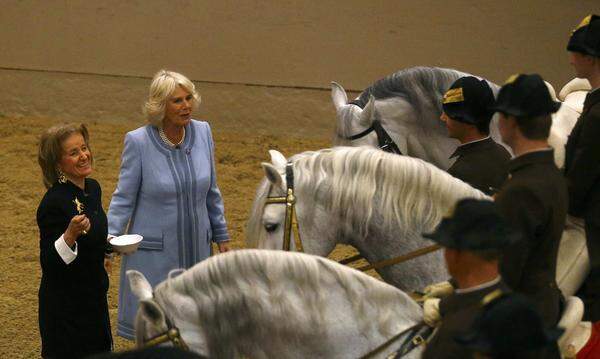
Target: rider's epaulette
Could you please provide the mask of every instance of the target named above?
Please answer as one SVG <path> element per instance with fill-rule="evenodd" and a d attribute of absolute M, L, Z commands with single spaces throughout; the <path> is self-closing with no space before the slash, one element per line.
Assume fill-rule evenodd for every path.
<path fill-rule="evenodd" d="M 493 291 L 484 296 L 481 302 L 481 305 L 484 306 L 495 300 L 505 294 L 501 289 L 497 289 Z"/>

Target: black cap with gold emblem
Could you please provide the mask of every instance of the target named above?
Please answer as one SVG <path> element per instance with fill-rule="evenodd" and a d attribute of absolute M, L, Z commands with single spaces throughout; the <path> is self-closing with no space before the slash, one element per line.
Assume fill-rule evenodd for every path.
<path fill-rule="evenodd" d="M 499 112 L 517 117 L 532 117 L 554 113 L 560 108 L 560 103 L 553 101 L 546 85 L 541 76 L 537 74 L 518 74 L 511 76 L 501 88 L 495 104 L 492 108 L 494 111 Z"/>
<path fill-rule="evenodd" d="M 589 15 L 585 17 L 573 31 L 569 39 L 567 46 L 567 51 L 577 52 L 596 57 L 600 57 L 600 16 L 596 15 Z"/>
<path fill-rule="evenodd" d="M 448 218 L 444 218 L 433 233 L 422 235 L 445 247 L 468 251 L 501 250 L 519 239 L 518 233 L 512 229 L 499 213 L 494 202 L 488 200 L 464 199 L 457 202 L 453 214 Z"/>
<path fill-rule="evenodd" d="M 493 93 L 487 81 L 478 79 L 472 76 L 466 76 L 456 80 L 444 95 L 442 107 L 445 113 L 451 118 L 455 120 L 475 125 L 481 123 L 490 123 L 493 114 L 490 110 L 490 106 L 494 103 L 494 98 Z"/>
<path fill-rule="evenodd" d="M 478 352 L 503 357 L 511 354 L 535 351 L 543 349 L 555 343 L 564 330 L 556 327 L 548 329 L 544 327 L 542 319 L 531 302 L 521 294 L 509 293 L 496 296 L 487 302 L 484 301 L 482 310 L 475 319 L 468 332 L 454 339 L 459 343 Z"/>

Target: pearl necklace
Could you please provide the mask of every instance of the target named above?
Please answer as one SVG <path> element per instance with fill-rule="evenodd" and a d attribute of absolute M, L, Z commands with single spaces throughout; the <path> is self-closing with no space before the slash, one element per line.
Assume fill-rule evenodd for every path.
<path fill-rule="evenodd" d="M 158 129 L 160 138 L 161 138 L 164 143 L 171 147 L 175 147 L 181 145 L 183 142 L 185 138 L 185 127 L 183 127 L 183 134 L 180 141 L 177 143 L 176 144 L 170 141 L 166 135 L 162 127 Z"/>

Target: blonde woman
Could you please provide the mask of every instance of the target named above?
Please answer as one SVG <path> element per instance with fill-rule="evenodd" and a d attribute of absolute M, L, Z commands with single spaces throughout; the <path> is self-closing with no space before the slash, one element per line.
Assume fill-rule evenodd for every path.
<path fill-rule="evenodd" d="M 39 292 L 39 323 L 42 346 L 41 356 L 45 358 L 81 358 L 93 353 L 111 350 L 112 343 L 107 302 L 108 277 L 104 267 L 105 251 L 107 247 L 107 219 L 101 203 L 101 189 L 99 183 L 88 176 L 92 173 L 92 155 L 89 145 L 89 136 L 85 125 L 66 124 L 52 127 L 44 132 L 40 141 L 38 159 L 47 191 L 42 200 L 37 211 L 37 221 L 40 233 L 40 259 L 42 274 Z"/>
<path fill-rule="evenodd" d="M 116 236 L 126 233 L 135 233 L 144 236 L 137 252 L 123 258 L 121 268 L 117 334 L 128 339 L 134 339 L 134 320 L 137 309 L 137 299 L 130 291 L 125 272 L 133 268 L 143 273 L 153 286 L 166 279 L 170 270 L 181 268 L 188 268 L 210 256 L 211 241 L 216 242 L 221 253 L 227 251 L 229 236 L 227 231 L 222 198 L 217 185 L 214 163 L 213 141 L 208 123 L 192 119 L 191 114 L 201 101 L 193 83 L 186 77 L 178 73 L 161 70 L 153 78 L 144 111 L 149 124 L 128 133 L 125 138 L 118 184 L 111 201 L 108 213 L 109 235 Z"/>

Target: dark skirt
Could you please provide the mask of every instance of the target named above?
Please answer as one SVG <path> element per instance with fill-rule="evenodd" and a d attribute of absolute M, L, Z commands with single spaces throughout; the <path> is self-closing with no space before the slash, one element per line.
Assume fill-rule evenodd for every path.
<path fill-rule="evenodd" d="M 96 353 L 110 351 L 112 347 L 112 339 L 106 293 L 66 293 L 62 294 L 56 293 L 46 293 L 41 286 L 39 294 L 39 325 L 42 343 L 42 350 L 41 354 L 43 358 L 81 358 Z"/>

